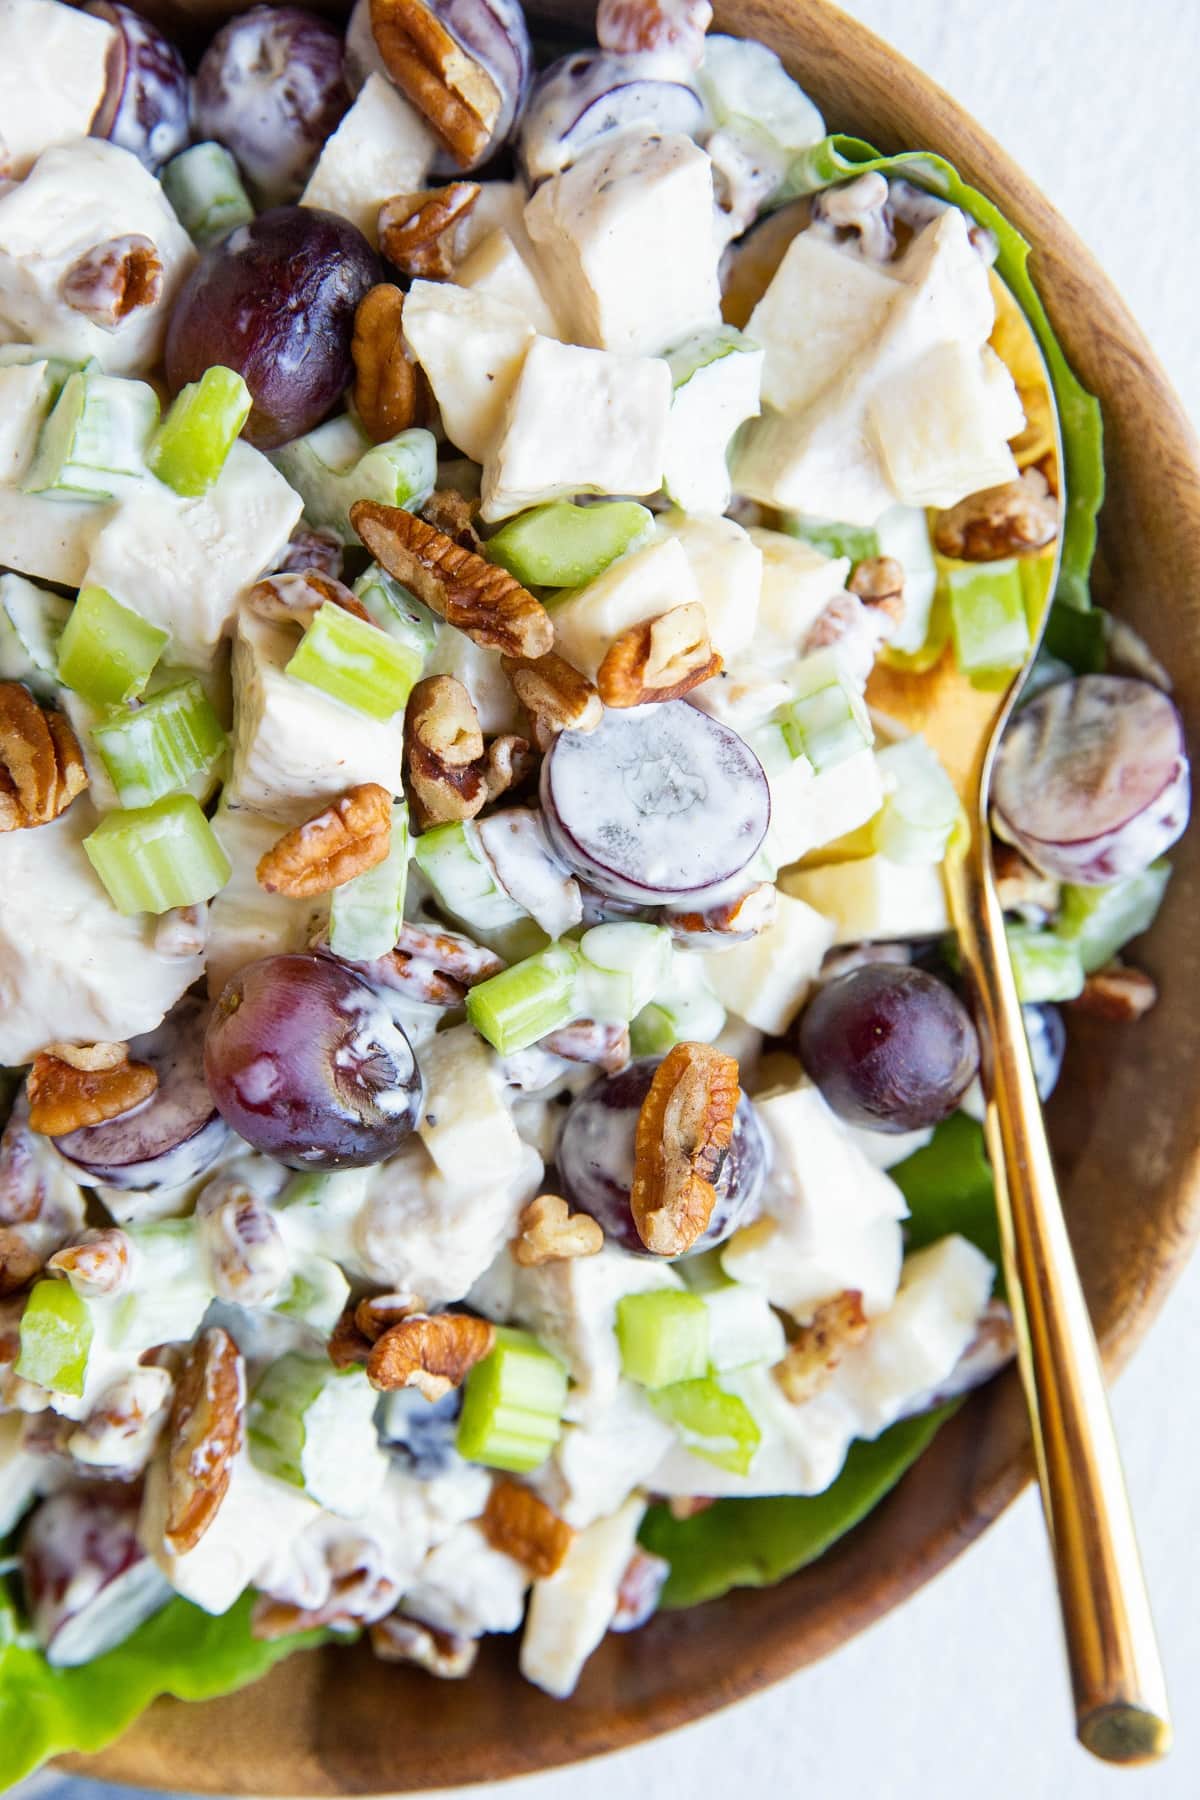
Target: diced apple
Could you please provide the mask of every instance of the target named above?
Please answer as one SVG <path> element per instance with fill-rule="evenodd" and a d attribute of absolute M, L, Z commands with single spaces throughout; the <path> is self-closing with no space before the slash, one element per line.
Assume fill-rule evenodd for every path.
<path fill-rule="evenodd" d="M 815 774 L 806 758 L 798 757 L 782 768 L 768 772 L 772 798 L 772 818 L 767 847 L 780 868 L 857 829 L 871 819 L 883 804 L 884 791 L 874 752 L 866 748 Z M 831 910 L 799 888 L 792 886 L 790 874 L 782 884 L 787 892 L 808 900 L 820 911 Z"/>
<path fill-rule="evenodd" d="M 589 1526 L 574 1539 L 561 1566 L 552 1576 L 534 1582 L 520 1654 L 520 1670 L 525 1679 L 559 1699 L 574 1691 L 585 1662 L 607 1631 L 616 1608 L 621 1581 L 636 1546 L 637 1534 L 645 1509 L 645 1499 L 635 1495 L 616 1513 Z"/>
<path fill-rule="evenodd" d="M 4 0 L 0 7 L 0 121 L 9 164 L 4 173 L 21 180 L 43 150 L 86 136 L 106 88 L 108 58 L 119 38 L 112 24 L 52 0 Z"/>
<path fill-rule="evenodd" d="M 775 921 L 753 939 L 707 957 L 706 972 L 714 992 L 727 1009 L 769 1035 L 783 1035 L 800 1008 L 834 938 L 834 924 L 809 904 L 783 893 L 778 896 Z"/>
<path fill-rule="evenodd" d="M 903 865 L 877 855 L 815 868 L 788 870 L 780 879 L 785 891 L 820 911 L 834 923 L 834 943 L 845 944 L 862 941 L 938 937 L 950 928 L 940 865 Z"/>
<path fill-rule="evenodd" d="M 668 354 L 674 386 L 663 485 L 667 494 L 685 513 L 723 515 L 730 503 L 732 492 L 727 452 L 738 427 L 759 412 L 763 351 L 729 325 L 712 332 L 697 333 Z"/>
<path fill-rule="evenodd" d="M 762 399 L 780 412 L 802 412 L 836 379 L 848 362 L 875 341 L 904 284 L 893 272 L 844 251 L 821 232 L 811 229 L 796 235 L 769 287 L 752 314 L 747 330 L 749 338 L 765 347 Z"/>
<path fill-rule="evenodd" d="M 404 332 L 413 353 L 427 375 L 441 411 L 444 428 L 451 441 L 474 461 L 486 462 L 495 452 L 507 407 L 535 335 L 534 327 L 523 314 L 500 298 L 452 284 L 415 281 L 404 303 Z"/>
<path fill-rule="evenodd" d="M 54 390 L 48 361 L 43 360 L 0 367 L 0 485 L 20 482 L 30 464 L 41 426 L 50 409 Z"/>
<path fill-rule="evenodd" d="M 995 422 L 995 398 L 986 381 L 980 353 L 959 343 L 938 345 L 881 384 L 870 402 L 869 419 L 893 490 L 903 506 L 948 508 L 967 496 L 1015 480 L 1019 472 L 1004 435 Z"/>
<path fill-rule="evenodd" d="M 223 799 L 212 820 L 213 829 L 232 866 L 230 880 L 209 906 L 205 964 L 210 995 L 218 998 L 229 978 L 248 963 L 266 956 L 305 949 L 328 910 L 328 896 L 300 899 L 267 893 L 257 881 L 257 864 L 288 827 L 283 821 Z"/>
<path fill-rule="evenodd" d="M 483 1169 L 498 1182 L 515 1175 L 523 1158 L 522 1146 L 501 1089 L 496 1056 L 468 1024 L 437 1034 L 425 1047 L 422 1057 L 425 1096 L 417 1128 L 427 1151 L 444 1179 L 451 1187 L 469 1187 Z"/>
<path fill-rule="evenodd" d="M 787 534 L 760 527 L 751 527 L 748 535 L 762 554 L 762 579 L 757 621 L 758 629 L 781 644 L 799 651 L 809 630 L 830 599 L 843 589 L 851 567 L 849 557 L 828 558 L 813 546 Z"/>
<path fill-rule="evenodd" d="M 457 285 L 508 304 L 524 316 L 538 334 L 561 339 L 563 333 L 542 291 L 533 269 L 520 253 L 508 232 L 499 226 L 482 240 L 455 268 L 454 279 Z"/>
<path fill-rule="evenodd" d="M 384 201 L 397 193 L 415 193 L 425 188 L 429 170 L 438 145 L 422 118 L 384 75 L 373 71 L 334 134 L 328 139 L 301 199 L 301 204 L 338 213 L 352 221 L 374 246 L 378 244 L 378 213 Z"/>
<path fill-rule="evenodd" d="M 672 537 L 681 545 L 696 581 L 713 645 L 728 664 L 751 647 L 758 621 L 757 597 L 761 586 L 762 556 L 752 537 L 736 521 L 722 517 L 689 515 L 675 510 L 660 517 L 657 527 L 659 534 Z"/>
<path fill-rule="evenodd" d="M 614 639 L 627 630 L 674 607 L 703 600 L 692 564 L 680 539 L 673 534 L 658 537 L 617 559 L 599 577 L 553 608 L 557 650 L 578 669 L 593 679 Z"/>

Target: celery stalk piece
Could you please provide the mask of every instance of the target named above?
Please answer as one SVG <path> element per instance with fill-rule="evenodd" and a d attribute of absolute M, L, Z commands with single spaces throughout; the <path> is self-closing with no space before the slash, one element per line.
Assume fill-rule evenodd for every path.
<path fill-rule="evenodd" d="M 570 588 L 586 585 L 652 530 L 654 518 L 648 509 L 632 501 L 610 501 L 590 507 L 557 500 L 514 516 L 486 541 L 484 554 L 527 586 Z"/>
<path fill-rule="evenodd" d="M 82 1396 L 93 1334 L 93 1322 L 88 1301 L 76 1293 L 67 1281 L 47 1279 L 36 1282 L 28 1298 L 19 1325 L 19 1352 L 13 1368 L 20 1377 L 55 1392 L 74 1397 Z"/>
<path fill-rule="evenodd" d="M 939 759 L 923 737 L 918 734 L 877 752 L 877 763 L 889 795 L 873 823 L 875 849 L 893 862 L 910 865 L 941 863 L 960 812 L 957 794 Z"/>
<path fill-rule="evenodd" d="M 685 512 L 719 516 L 727 512 L 732 496 L 728 451 L 741 425 L 760 413 L 764 350 L 735 327 L 725 324 L 696 330 L 666 353 L 673 389 L 663 463 L 662 488 L 674 504 Z"/>
<path fill-rule="evenodd" d="M 1062 888 L 1060 911 L 1053 929 L 1055 934 L 1075 946 L 1085 975 L 1105 966 L 1132 939 L 1149 929 L 1157 914 L 1171 876 L 1171 865 L 1161 860 L 1136 875 L 1105 886 L 1079 886 L 1068 884 Z"/>
<path fill-rule="evenodd" d="M 607 1022 L 628 1023 L 649 1003 L 669 975 L 672 959 L 671 935 L 665 928 L 642 922 L 616 922 L 597 926 L 584 933 L 578 946 L 581 958 L 576 996 L 580 1015 Z"/>
<path fill-rule="evenodd" d="M 1013 558 L 1001 562 L 949 568 L 946 575 L 955 653 L 960 670 L 979 686 L 1001 684 L 1024 662 L 1031 644 L 1018 559 Z"/>
<path fill-rule="evenodd" d="M 189 795 L 169 795 L 147 807 L 108 813 L 82 845 L 115 907 L 125 915 L 144 911 L 156 914 L 210 899 L 230 878 L 231 866 L 197 801 Z"/>
<path fill-rule="evenodd" d="M 187 233 L 201 249 L 254 218 L 254 210 L 243 186 L 235 159 L 223 145 L 210 141 L 193 145 L 170 160 L 162 170 L 161 180 L 165 195 Z"/>
<path fill-rule="evenodd" d="M 354 582 L 353 591 L 377 626 L 406 645 L 423 661 L 433 652 L 437 641 L 438 623 L 435 614 L 375 562 Z"/>
<path fill-rule="evenodd" d="M 528 917 L 523 908 L 501 887 L 484 852 L 474 822 L 456 822 L 438 826 L 422 833 L 413 842 L 413 858 L 444 910 L 470 930 L 499 931 Z"/>
<path fill-rule="evenodd" d="M 246 1433 L 251 1459 L 265 1474 L 302 1490 L 319 1505 L 339 1514 L 355 1517 L 366 1511 L 381 1489 L 389 1462 L 379 1443 L 373 1420 L 378 1398 L 362 1369 L 337 1370 L 326 1358 L 290 1352 L 270 1365 L 257 1385 L 247 1410 Z"/>
<path fill-rule="evenodd" d="M 120 705 L 141 694 L 168 641 L 168 634 L 145 620 L 100 587 L 83 588 L 59 639 L 58 664 L 59 680 L 96 706 Z"/>
<path fill-rule="evenodd" d="M 332 891 L 328 944 L 335 955 L 356 961 L 370 961 L 388 954 L 395 946 L 402 925 L 410 849 L 407 808 L 402 801 L 393 806 L 389 852 L 384 861 Z"/>
<path fill-rule="evenodd" d="M 560 1362 L 529 1333 L 507 1327 L 497 1327 L 494 1350 L 467 1374 L 457 1436 L 457 1450 L 467 1460 L 519 1474 L 542 1466 L 560 1435 L 568 1387 L 567 1373 Z"/>
<path fill-rule="evenodd" d="M 25 491 L 70 499 L 86 498 L 98 501 L 114 498 L 124 479 L 144 476 L 149 439 L 158 422 L 160 407 L 156 392 L 147 383 L 104 375 L 90 369 L 71 373 L 40 435 L 32 467 L 24 484 Z"/>
<path fill-rule="evenodd" d="M 666 979 L 656 988 L 652 1001 L 638 1012 L 631 1025 L 631 1047 L 635 1056 L 663 1054 L 679 1041 L 712 1042 L 725 1026 L 726 1011 L 711 988 L 703 966 L 704 957 L 686 954 L 672 955 Z"/>
<path fill-rule="evenodd" d="M 336 1262 L 326 1257 L 307 1255 L 295 1261 L 288 1282 L 281 1295 L 272 1304 L 271 1311 L 310 1326 L 324 1337 L 329 1335 L 347 1303 L 350 1291 L 349 1282 Z"/>
<path fill-rule="evenodd" d="M 794 673 L 795 699 L 779 713 L 776 722 L 781 724 L 793 756 L 806 755 L 818 773 L 842 761 L 874 743 L 874 733 L 863 697 L 848 677 L 834 648 L 813 652 L 796 665 Z"/>
<path fill-rule="evenodd" d="M 73 602 L 14 573 L 0 574 L 0 612 L 16 643 L 4 632 L 6 641 L 1 653 L 4 679 L 26 680 L 39 698 L 51 698 L 58 687 L 58 651 L 63 630 L 71 615 Z"/>
<path fill-rule="evenodd" d="M 189 678 L 161 689 L 135 709 L 109 716 L 92 726 L 91 734 L 123 808 L 143 808 L 173 791 L 184 789 L 197 776 L 210 774 L 225 751 L 226 736 L 199 679 Z"/>
<path fill-rule="evenodd" d="M 471 988 L 466 998 L 467 1016 L 473 1026 L 501 1055 L 513 1054 L 582 1015 L 576 998 L 581 958 L 576 945 L 560 942 L 517 963 Z"/>
<path fill-rule="evenodd" d="M 246 422 L 253 404 L 250 390 L 240 374 L 219 364 L 207 369 L 198 381 L 187 385 L 177 395 L 150 444 L 147 460 L 153 474 L 183 497 L 197 497 L 207 493 L 220 476 L 233 445 Z"/>
<path fill-rule="evenodd" d="M 285 673 L 322 691 L 356 711 L 384 722 L 403 708 L 423 666 L 423 659 L 406 645 L 328 600 L 319 609 L 286 667 Z"/>
<path fill-rule="evenodd" d="M 689 1290 L 702 1299 L 709 1313 L 709 1364 L 715 1373 L 777 1363 L 787 1350 L 786 1337 L 781 1322 L 761 1289 L 729 1277 L 722 1268 L 719 1249 L 686 1258 L 676 1266 Z"/>
<path fill-rule="evenodd" d="M 653 1391 L 702 1377 L 707 1373 L 709 1345 L 709 1315 L 703 1299 L 690 1293 L 666 1289 L 623 1296 L 616 1305 L 616 1329 L 624 1373 L 632 1380 Z"/>
<path fill-rule="evenodd" d="M 875 529 L 801 514 L 785 514 L 782 524 L 786 533 L 810 545 L 832 559 L 848 557 L 853 564 L 881 555 L 879 539 Z"/>
<path fill-rule="evenodd" d="M 1005 927 L 1018 995 L 1023 1004 L 1068 1001 L 1078 996 L 1084 987 L 1084 973 L 1077 945 L 1053 932 L 1011 922 Z"/>
<path fill-rule="evenodd" d="M 345 545 L 359 543 L 349 519 L 350 506 L 359 499 L 369 499 L 404 508 L 417 508 L 430 496 L 437 477 L 437 445 L 432 433 L 417 427 L 375 446 L 356 420 L 344 415 L 330 420 L 312 432 L 272 452 L 272 460 L 303 499 L 306 517 L 313 526 L 335 533 Z"/>
<path fill-rule="evenodd" d="M 677 1428 L 688 1450 L 721 1468 L 740 1475 L 748 1473 L 761 1440 L 761 1431 L 745 1401 L 740 1396 L 724 1391 L 711 1376 L 678 1383 L 651 1393 L 654 1406 Z"/>

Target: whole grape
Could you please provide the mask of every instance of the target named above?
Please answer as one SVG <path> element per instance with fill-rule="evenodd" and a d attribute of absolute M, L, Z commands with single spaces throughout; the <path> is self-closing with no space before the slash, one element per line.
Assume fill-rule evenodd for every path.
<path fill-rule="evenodd" d="M 267 212 L 206 248 L 180 294 L 167 329 L 166 356 L 167 381 L 174 393 L 217 363 L 239 371 L 255 399 L 244 436 L 259 449 L 273 449 L 313 429 L 337 404 L 352 375 L 351 344 L 355 312 L 363 296 L 383 277 L 378 258 L 356 227 L 338 215 L 317 209 L 289 206 Z"/>
<path fill-rule="evenodd" d="M 411 1045 L 375 992 L 350 970 L 327 958 L 307 953 L 270 956 L 239 971 L 228 983 L 214 1011 L 205 1037 L 205 1071 L 213 1100 L 228 1124 L 256 1149 L 294 1169 L 327 1170 L 373 1164 L 390 1154 L 412 1132 L 419 1110 L 423 1088 Z"/>
<path fill-rule="evenodd" d="M 901 1132 L 934 1125 L 954 1111 L 978 1070 L 979 1044 L 969 1013 L 948 985 L 921 968 L 869 963 L 824 984 L 801 1016 L 796 1036 L 799 1058 L 831 1108 L 849 1123 L 882 1132 Z"/>
<path fill-rule="evenodd" d="M 108 62 L 106 90 L 91 127 L 91 133 L 132 152 L 153 174 L 189 143 L 190 79 L 182 55 L 155 24 L 118 0 L 90 0 L 84 9 L 115 27 L 117 34 Z"/>

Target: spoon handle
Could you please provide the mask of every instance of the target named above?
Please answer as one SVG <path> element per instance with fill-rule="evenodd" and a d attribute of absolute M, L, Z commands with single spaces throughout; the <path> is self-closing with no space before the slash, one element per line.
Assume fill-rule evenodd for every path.
<path fill-rule="evenodd" d="M 1016 1329 L 1019 1365 L 1029 1411 L 1040 1486 L 1053 1551 L 1080 1741 L 1102 1760 L 1127 1764 L 1155 1760 L 1168 1753 L 1172 1739 L 1164 1677 L 1097 1347 L 1064 1220 L 991 867 L 989 833 L 979 830 L 964 853 L 948 862 L 950 897 L 965 967 L 974 985 L 981 1039 L 986 1141 L 996 1180 L 1004 1268 Z"/>

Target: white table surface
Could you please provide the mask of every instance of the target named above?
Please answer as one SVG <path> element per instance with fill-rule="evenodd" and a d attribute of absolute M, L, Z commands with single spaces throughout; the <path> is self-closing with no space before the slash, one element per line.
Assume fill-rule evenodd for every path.
<path fill-rule="evenodd" d="M 1200 1363 L 1200 1264 L 1196 1260 L 1115 1393 L 1115 1409 L 1173 1696 L 1177 1746 L 1169 1762 L 1144 1772 L 1104 1770 L 1074 1746 L 1047 1549 L 1036 1498 L 1030 1493 L 974 1548 L 901 1610 L 822 1664 L 729 1711 L 629 1752 L 505 1786 L 503 1800 L 606 1800 L 632 1793 L 644 1800 L 855 1794 L 878 1800 L 1101 1800 L 1122 1793 L 1144 1800 L 1200 1800 L 1200 1410 L 1195 1399 Z M 1200 224 L 1195 171 L 1187 166 L 1200 70 L 1200 9 L 1195 0 L 1011 0 L 992 8 L 977 0 L 841 0 L 845 6 L 932 74 L 1007 147 L 1096 251 L 1141 321 L 1194 417 L 1200 418 L 1200 367 L 1195 320 L 1200 306 Z M 64 1799 L 84 1800 L 84 1784 L 63 1784 Z"/>

